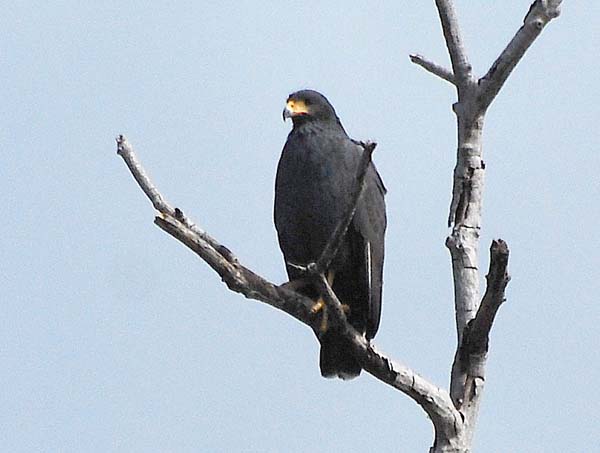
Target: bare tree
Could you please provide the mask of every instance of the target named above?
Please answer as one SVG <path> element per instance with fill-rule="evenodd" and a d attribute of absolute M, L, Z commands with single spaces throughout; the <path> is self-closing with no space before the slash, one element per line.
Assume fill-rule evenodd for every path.
<path fill-rule="evenodd" d="M 362 190 L 365 173 L 375 147 L 375 143 L 363 143 L 364 152 L 353 195 L 354 205 L 339 224 L 318 261 L 308 266 L 306 272 L 319 284 L 326 303 L 330 322 L 340 329 L 352 344 L 354 355 L 364 369 L 378 379 L 406 394 L 424 409 L 434 425 L 435 437 L 430 453 L 470 453 L 483 389 L 490 331 L 496 314 L 505 297 L 505 289 L 510 279 L 507 270 L 509 252 L 507 244 L 499 239 L 492 242 L 490 249 L 490 264 L 484 296 L 480 299 L 479 276 L 479 239 L 485 167 L 482 157 L 482 130 L 486 111 L 521 58 L 546 25 L 559 15 L 561 0 L 535 0 L 527 13 L 520 28 L 504 50 L 482 78 L 475 77 L 464 45 L 452 0 L 435 0 L 452 66 L 452 71 L 419 55 L 410 55 L 411 61 L 456 86 L 458 99 L 453 108 L 457 118 L 457 161 L 454 171 L 452 198 L 448 219 L 451 232 L 446 241 L 452 261 L 457 337 L 457 347 L 452 366 L 449 391 L 437 387 L 406 366 L 402 365 L 383 355 L 348 323 L 340 303 L 322 273 L 335 253 L 348 227 Z M 196 225 L 179 209 L 171 206 L 151 182 L 125 137 L 120 135 L 117 139 L 118 152 L 158 213 L 155 224 L 190 248 L 215 270 L 231 290 L 268 304 L 289 314 L 308 326 L 318 335 L 321 323 L 318 315 L 311 310 L 315 302 L 295 291 L 293 285 L 275 285 L 242 265 L 230 250 Z"/>

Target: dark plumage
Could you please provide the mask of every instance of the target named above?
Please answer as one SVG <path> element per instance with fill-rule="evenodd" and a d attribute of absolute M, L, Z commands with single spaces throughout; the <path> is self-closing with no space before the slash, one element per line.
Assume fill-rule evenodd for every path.
<path fill-rule="evenodd" d="M 316 91 L 302 90 L 289 96 L 283 117 L 292 117 L 293 128 L 288 137 L 279 162 L 276 179 L 274 217 L 280 245 L 286 263 L 289 280 L 300 278 L 299 272 L 288 263 L 305 265 L 318 259 L 337 224 L 351 202 L 351 190 L 357 184 L 356 175 L 363 149 L 348 137 L 334 109 L 325 97 Z M 333 289 L 341 302 L 349 306 L 348 321 L 360 332 L 364 333 L 367 339 L 373 338 L 378 330 L 381 310 L 385 228 L 386 220 L 383 183 L 372 163 L 367 171 L 365 188 L 341 247 L 328 269 L 333 272 Z M 321 345 L 320 366 L 322 375 L 326 377 L 352 378 L 360 373 L 361 367 L 353 357 L 350 347 L 340 334 L 331 328 L 320 336 Z M 313 288 L 305 287 L 300 290 L 315 300 L 319 297 Z"/>

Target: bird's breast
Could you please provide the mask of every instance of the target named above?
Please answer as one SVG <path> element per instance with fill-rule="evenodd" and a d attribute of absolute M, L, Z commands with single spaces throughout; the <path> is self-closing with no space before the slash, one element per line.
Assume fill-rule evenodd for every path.
<path fill-rule="evenodd" d="M 355 169 L 351 168 L 353 159 L 336 148 L 335 144 L 322 138 L 315 144 L 310 136 L 305 136 L 300 139 L 288 140 L 281 157 L 277 175 L 275 205 L 275 220 L 282 248 L 286 255 L 293 255 L 299 262 L 315 260 L 320 254 L 341 218 L 346 211 L 353 182 L 355 178 Z"/>

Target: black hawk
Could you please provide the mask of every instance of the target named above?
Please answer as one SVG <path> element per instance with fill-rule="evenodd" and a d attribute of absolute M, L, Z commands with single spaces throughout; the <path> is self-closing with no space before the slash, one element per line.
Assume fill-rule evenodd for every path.
<path fill-rule="evenodd" d="M 303 90 L 289 95 L 283 114 L 284 120 L 291 117 L 293 125 L 282 152 L 278 166 L 275 187 L 274 219 L 280 246 L 283 253 L 290 281 L 301 281 L 302 274 L 295 265 L 305 265 L 317 261 L 336 227 L 351 203 L 351 192 L 357 183 L 357 171 L 364 149 L 347 135 L 333 107 L 322 94 L 311 90 Z M 356 211 L 343 241 L 326 274 L 334 292 L 347 310 L 347 320 L 370 341 L 375 335 L 380 323 L 386 218 L 384 196 L 386 190 L 375 167 L 371 162 L 366 174 L 364 190 L 358 202 Z M 325 377 L 353 378 L 360 374 L 361 367 L 352 354 L 351 347 L 341 334 L 323 323 L 319 338 L 321 343 L 320 360 L 321 374 Z M 316 301 L 320 300 L 317 290 L 308 283 L 298 290 Z"/>

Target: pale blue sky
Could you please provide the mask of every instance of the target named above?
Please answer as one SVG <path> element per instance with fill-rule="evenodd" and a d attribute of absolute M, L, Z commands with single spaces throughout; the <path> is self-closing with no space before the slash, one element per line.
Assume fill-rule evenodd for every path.
<path fill-rule="evenodd" d="M 415 403 L 365 374 L 349 383 L 319 377 L 317 342 L 310 331 L 290 317 L 228 291 L 216 275 L 192 253 L 152 224 L 153 211 L 115 152 L 114 136 L 126 134 L 164 195 L 235 252 L 244 263 L 276 283 L 286 280 L 272 222 L 274 169 L 290 126 L 280 120 L 286 95 L 299 88 L 314 87 L 328 96 L 352 137 L 379 141 L 375 159 L 390 193 L 383 317 L 376 346 L 445 387 L 455 347 L 449 255 L 444 246 L 455 146 L 452 87 L 409 63 L 408 54 L 416 51 L 445 64 L 447 58 L 433 1 L 395 2 L 129 2 L 4 2 L 0 19 L 2 106 L 0 113 L 0 183 L 4 197 L 0 249 L 0 367 L 0 452 L 304 452 L 426 452 L 432 441 L 431 424 Z M 511 77 L 487 116 L 484 146 L 487 167 L 482 246 L 486 252 L 491 238 L 502 237 L 510 243 L 512 280 L 492 334 L 487 384 L 475 443 L 478 452 L 588 452 L 600 443 L 598 413 L 600 289 L 598 90 L 599 3 L 565 0 L 561 18 L 549 25 Z M 461 1 L 457 4 L 468 50 L 477 73 L 483 73 L 520 25 L 531 1 Z M 482 253 L 482 269 L 487 269 L 487 253 Z"/>

